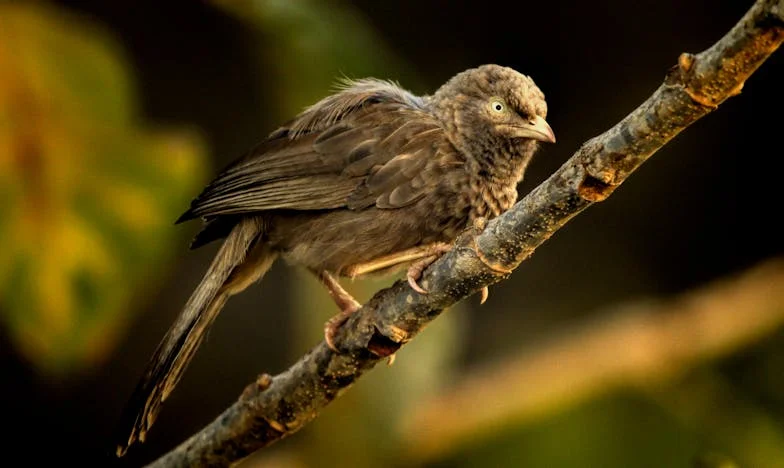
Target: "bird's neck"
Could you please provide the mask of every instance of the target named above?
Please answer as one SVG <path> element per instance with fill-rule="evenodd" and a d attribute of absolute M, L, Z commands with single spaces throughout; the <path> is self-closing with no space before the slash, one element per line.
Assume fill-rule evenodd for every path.
<path fill-rule="evenodd" d="M 500 140 L 484 146 L 474 146 L 463 151 L 467 157 L 469 170 L 473 176 L 484 179 L 487 183 L 516 186 L 521 180 L 537 148 L 537 142 L 530 140 L 515 141 L 505 140 Z"/>
<path fill-rule="evenodd" d="M 479 217 L 491 219 L 499 215 L 510 208 L 517 200 L 517 185 L 522 179 L 525 171 L 536 149 L 536 142 L 532 141 L 518 142 L 514 144 L 501 142 L 487 148 L 472 148 L 471 152 L 467 155 L 466 166 L 472 188 L 478 196 L 472 207 L 471 219 Z"/>

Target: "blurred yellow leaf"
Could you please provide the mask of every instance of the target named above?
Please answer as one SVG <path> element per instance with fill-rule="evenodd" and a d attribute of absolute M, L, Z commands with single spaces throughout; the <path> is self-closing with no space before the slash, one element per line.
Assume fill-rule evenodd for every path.
<path fill-rule="evenodd" d="M 108 35 L 85 20 L 42 5 L 1 4 L 0 9 L 0 240 L 0 316 L 22 354 L 45 371 L 63 372 L 105 358 L 130 308 L 134 296 L 160 274 L 175 234 L 172 222 L 204 179 L 205 156 L 202 143 L 193 132 L 149 131 L 137 123 L 134 92 L 121 53 Z"/>

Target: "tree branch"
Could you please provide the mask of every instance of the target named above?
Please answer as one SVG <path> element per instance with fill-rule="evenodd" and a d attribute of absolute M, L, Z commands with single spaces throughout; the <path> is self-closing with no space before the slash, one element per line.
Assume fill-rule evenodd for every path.
<path fill-rule="evenodd" d="M 779 46 L 784 38 L 784 0 L 759 0 L 731 31 L 710 48 L 697 55 L 683 54 L 653 95 L 613 128 L 587 142 L 556 172 L 503 215 L 490 222 L 481 234 L 469 233 L 459 238 L 454 249 L 426 270 L 421 284 L 431 292 L 426 295 L 416 294 L 403 281 L 379 292 L 343 326 L 335 341 L 341 352 L 336 354 L 322 342 L 286 371 L 274 377 L 264 375 L 247 387 L 239 399 L 214 421 L 174 450 L 150 465 L 155 467 L 228 465 L 295 432 L 316 417 L 318 412 L 349 387 L 365 372 L 410 340 L 445 308 L 486 286 L 503 280 L 540 245 L 578 213 L 594 203 L 603 200 L 652 154 L 685 128 L 740 91 L 745 81 Z"/>

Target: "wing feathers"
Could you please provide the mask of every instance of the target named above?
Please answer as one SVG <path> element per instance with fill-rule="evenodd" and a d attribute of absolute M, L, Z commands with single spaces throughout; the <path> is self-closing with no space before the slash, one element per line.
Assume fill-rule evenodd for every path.
<path fill-rule="evenodd" d="M 424 107 L 424 100 L 420 97 L 416 96 L 401 88 L 393 82 L 370 78 L 357 80 L 344 79 L 337 88 L 339 92 L 325 98 L 305 110 L 294 122 L 290 127 L 290 135 L 292 140 L 305 133 L 327 129 L 351 114 L 361 107 L 378 103 L 390 103 L 403 107 L 420 109 Z"/>
<path fill-rule="evenodd" d="M 345 208 L 360 209 L 373 205 L 385 209 L 397 208 L 415 202 L 431 188 L 427 182 L 418 177 L 428 162 L 436 159 L 436 148 L 442 147 L 446 139 L 439 123 L 426 109 L 424 100 L 409 93 L 388 82 L 373 80 L 360 80 L 346 85 L 344 89 L 309 108 L 287 126 L 274 132 L 248 155 L 225 170 L 192 202 L 191 207 L 180 220 L 202 217 L 210 219 L 220 216 L 279 209 L 308 210 Z"/>

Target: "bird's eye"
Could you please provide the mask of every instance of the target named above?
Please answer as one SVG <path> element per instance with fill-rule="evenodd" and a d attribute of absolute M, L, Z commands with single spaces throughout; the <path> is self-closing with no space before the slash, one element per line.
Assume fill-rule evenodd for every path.
<path fill-rule="evenodd" d="M 494 100 L 490 102 L 490 107 L 493 112 L 499 113 L 503 113 L 505 109 L 505 106 L 503 102 L 499 100 Z"/>

